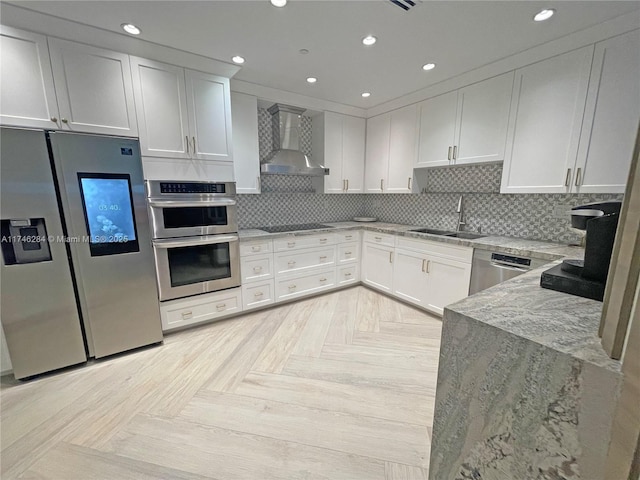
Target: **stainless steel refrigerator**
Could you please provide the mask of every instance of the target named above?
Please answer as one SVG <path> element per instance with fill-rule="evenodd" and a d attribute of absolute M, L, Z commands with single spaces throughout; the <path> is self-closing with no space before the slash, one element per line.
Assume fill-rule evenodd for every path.
<path fill-rule="evenodd" d="M 136 139 L 9 128 L 2 128 L 0 142 L 0 219 L 2 252 L 0 270 L 0 313 L 15 377 L 20 379 L 86 361 L 87 357 L 99 358 L 162 341 L 162 335 L 154 265 L 139 148 Z"/>

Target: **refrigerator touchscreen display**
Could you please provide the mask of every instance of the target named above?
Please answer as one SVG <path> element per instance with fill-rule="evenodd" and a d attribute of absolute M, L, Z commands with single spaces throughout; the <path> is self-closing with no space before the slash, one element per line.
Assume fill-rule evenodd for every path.
<path fill-rule="evenodd" d="M 139 251 L 135 225 L 130 180 L 129 174 L 96 174 L 78 173 L 84 213 L 89 239 L 90 252 L 92 256 L 112 255 Z"/>

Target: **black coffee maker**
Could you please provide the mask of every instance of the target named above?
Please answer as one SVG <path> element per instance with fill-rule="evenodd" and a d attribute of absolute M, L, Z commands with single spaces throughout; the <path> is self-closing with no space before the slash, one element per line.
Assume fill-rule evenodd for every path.
<path fill-rule="evenodd" d="M 561 264 L 543 272 L 540 283 L 542 287 L 600 301 L 603 300 L 606 282 L 622 203 L 619 201 L 589 203 L 571 209 L 571 225 L 574 230 L 586 235 L 584 260 L 564 260 Z"/>

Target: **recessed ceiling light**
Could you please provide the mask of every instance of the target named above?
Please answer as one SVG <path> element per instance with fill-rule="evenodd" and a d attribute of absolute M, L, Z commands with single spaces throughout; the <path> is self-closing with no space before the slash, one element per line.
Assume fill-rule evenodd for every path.
<path fill-rule="evenodd" d="M 434 69 L 436 65 L 433 63 L 428 63 L 422 66 L 422 68 L 423 70 L 428 71 Z"/>
<path fill-rule="evenodd" d="M 232 57 L 232 61 L 237 64 L 241 64 L 245 63 L 245 58 L 241 56 L 235 55 L 237 56 Z"/>
<path fill-rule="evenodd" d="M 364 98 L 366 98 L 370 97 L 371 93 L 367 92 L 364 92 L 360 95 Z"/>
<path fill-rule="evenodd" d="M 141 33 L 141 29 L 135 25 L 133 24 L 127 23 L 123 23 L 122 25 L 121 23 L 121 28 L 127 33 L 128 33 L 132 35 L 138 35 Z"/>
<path fill-rule="evenodd" d="M 309 77 L 305 80 L 309 83 L 312 84 L 317 82 L 317 78 L 313 77 Z"/>
<path fill-rule="evenodd" d="M 287 4 L 287 0 L 270 0 L 272 5 L 276 7 L 283 7 Z"/>
<path fill-rule="evenodd" d="M 540 22 L 546 20 L 550 18 L 554 15 L 555 11 L 554 9 L 544 9 L 537 13 L 534 17 L 534 21 Z"/>
<path fill-rule="evenodd" d="M 369 46 L 375 44 L 377 40 L 378 39 L 374 36 L 368 35 L 370 36 L 367 36 L 362 39 L 362 43 L 367 46 Z"/>

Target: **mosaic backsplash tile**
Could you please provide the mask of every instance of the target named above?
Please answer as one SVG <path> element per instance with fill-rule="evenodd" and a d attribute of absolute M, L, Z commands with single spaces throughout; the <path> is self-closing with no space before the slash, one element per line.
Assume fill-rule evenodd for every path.
<path fill-rule="evenodd" d="M 269 175 L 261 177 L 262 195 L 238 195 L 239 228 L 317 222 L 347 221 L 356 216 L 372 216 L 381 221 L 425 226 L 449 230 L 455 229 L 458 218 L 456 207 L 461 194 L 463 198 L 465 230 L 531 239 L 570 243 L 579 241 L 580 236 L 570 230 L 570 214 L 558 215 L 556 206 L 567 212 L 574 206 L 604 200 L 621 200 L 623 195 L 589 194 L 499 194 L 502 169 L 502 164 L 490 164 L 434 168 L 419 173 L 423 194 L 322 194 L 322 180 L 310 177 Z M 264 158 L 272 151 L 271 130 L 271 115 L 264 109 L 259 109 L 259 133 L 260 159 Z M 303 116 L 301 136 L 301 148 L 306 155 L 311 154 L 312 118 Z"/>

